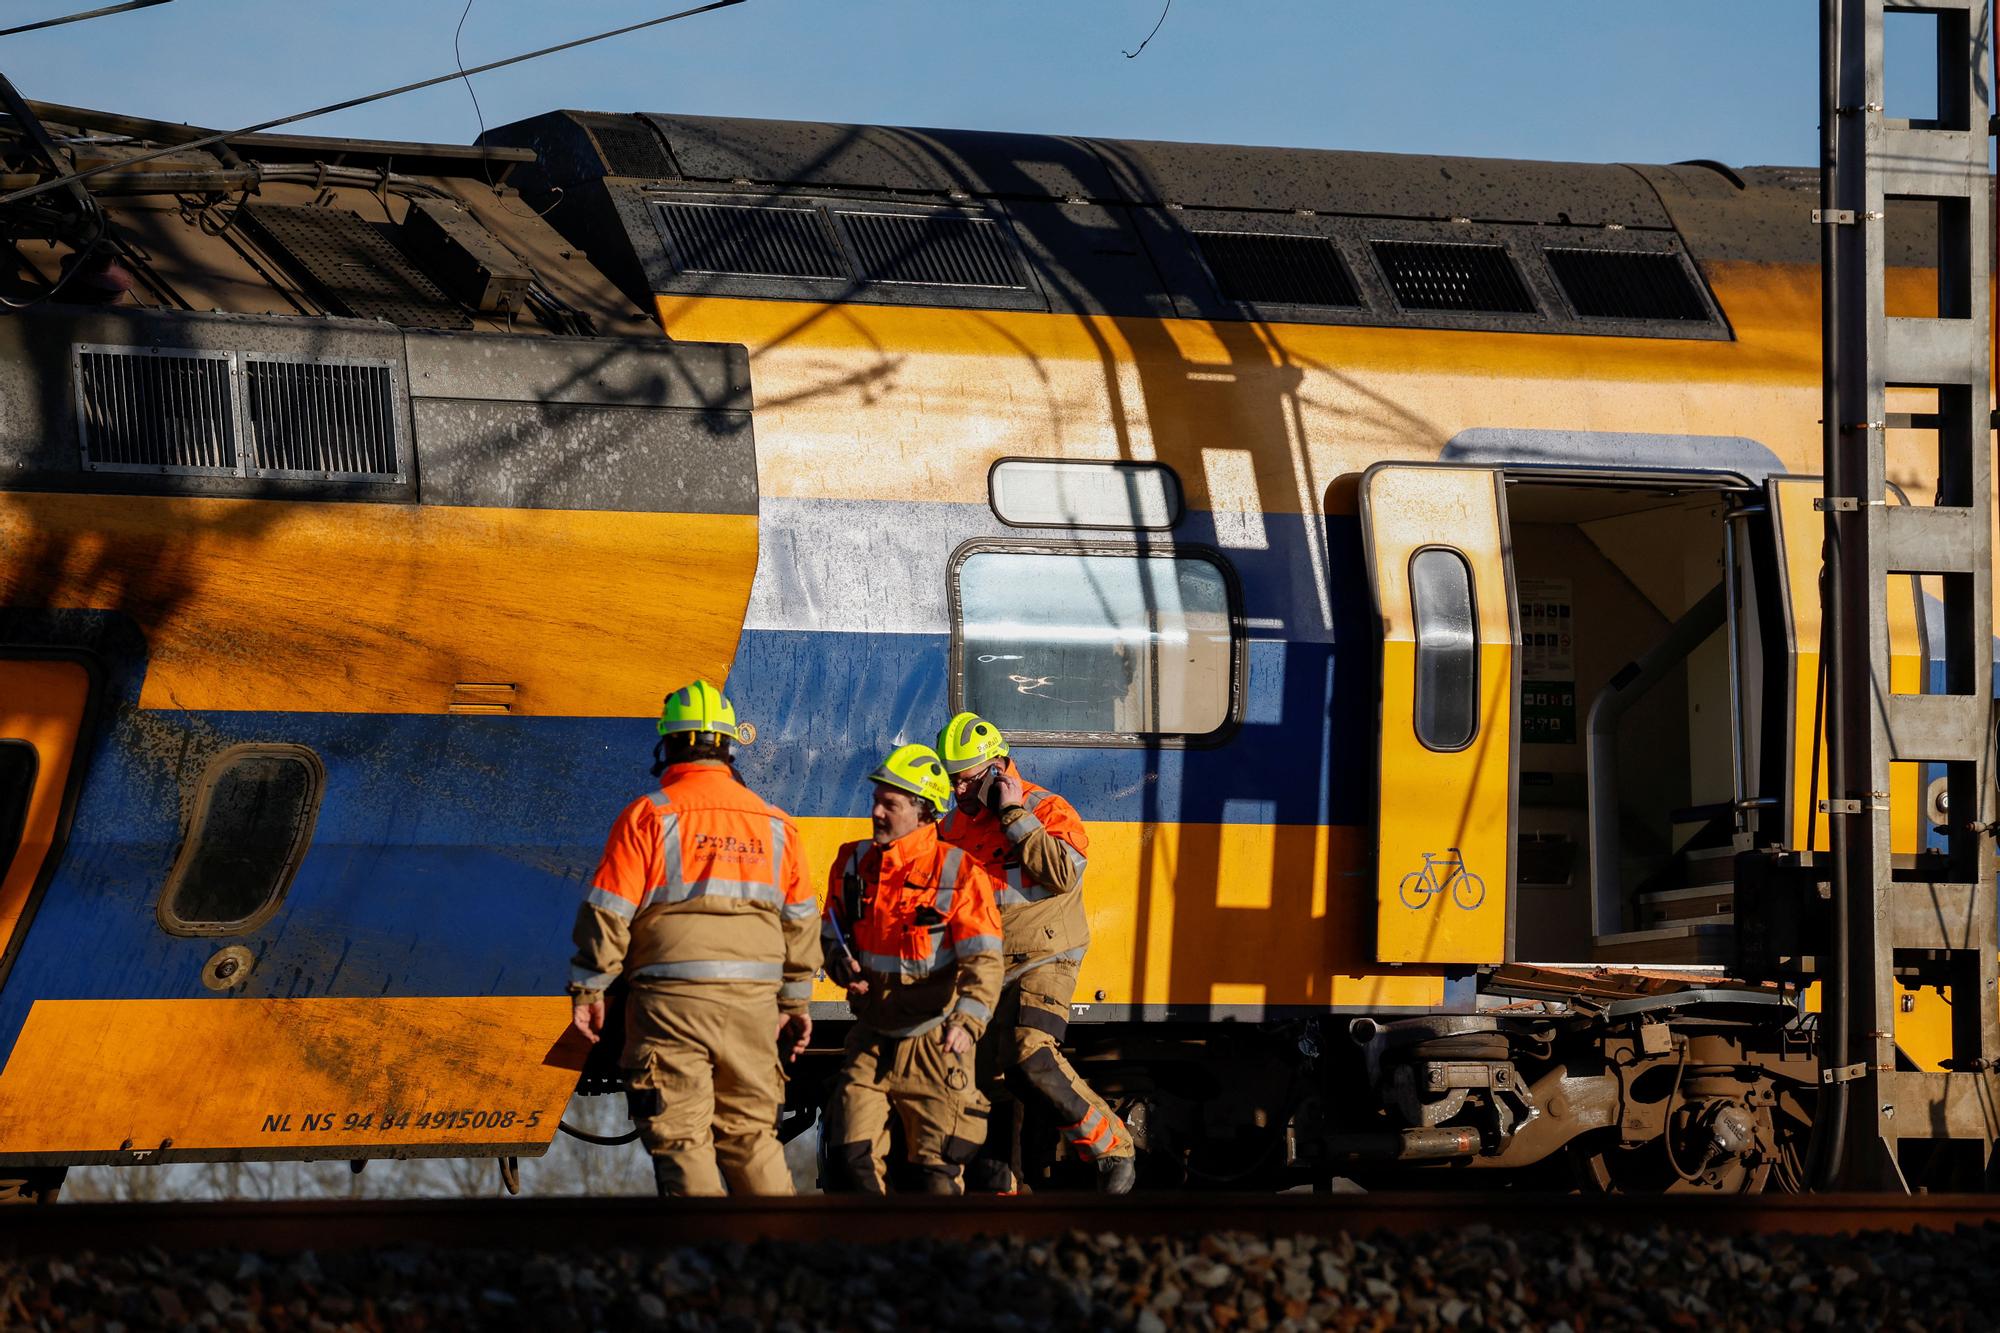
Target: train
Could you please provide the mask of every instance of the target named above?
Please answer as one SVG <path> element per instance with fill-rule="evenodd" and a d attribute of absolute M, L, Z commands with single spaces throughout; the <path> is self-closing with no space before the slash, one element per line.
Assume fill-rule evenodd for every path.
<path fill-rule="evenodd" d="M 967 708 L 1005 728 L 1025 773 L 1071 800 L 1090 827 L 1088 952 L 1068 1037 L 1078 1065 L 1133 1126 L 1145 1186 L 1448 1180 L 1723 1192 L 1800 1188 L 1819 1080 L 1811 951 L 1771 922 L 1757 867 L 1826 860 L 1819 614 L 1819 260 L 1810 169 L 1526 162 L 580 111 L 549 112 L 456 147 L 257 134 L 124 169 L 118 157 L 189 140 L 185 126 L 34 103 L 72 160 L 114 164 L 74 200 L 15 215 L 0 393 L 0 919 L 0 1171 L 17 1197 L 48 1197 L 72 1164 L 542 1153 L 575 1090 L 614 1091 L 618 1073 L 566 1038 L 565 932 L 612 815 L 644 787 L 659 696 L 696 675 L 721 680 L 757 735 L 737 756 L 745 781 L 796 817 L 815 874 L 866 825 L 869 769 Z M 1914 577 L 1894 597 L 1895 689 L 1940 689 L 1936 596 Z M 816 1122 L 848 1011 L 824 983 L 781 1133 Z M 1891 441 L 1895 504 L 1932 501 L 1937 407 L 1911 389 Z M 1909 978 L 1897 1044 L 1913 1069 L 1951 1058 L 1950 989 Z M 1978 1180 L 1999 1125 L 1902 1145 L 1913 1182 Z M 1919 857 L 1943 820 L 1938 776 L 1911 762 L 1892 784 L 1899 857 Z M 1893 228 L 1892 306 L 1936 313 L 1923 217 Z M 1012 1115 L 1022 1181 L 1056 1189 L 1081 1177 L 1028 1107 Z M 52 178 L 25 133 L 0 145 L 1 182 Z"/>

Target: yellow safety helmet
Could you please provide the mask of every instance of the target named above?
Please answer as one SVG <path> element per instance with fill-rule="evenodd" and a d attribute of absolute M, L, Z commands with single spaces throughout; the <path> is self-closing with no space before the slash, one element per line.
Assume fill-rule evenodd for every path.
<path fill-rule="evenodd" d="M 747 727 L 739 725 L 734 706 L 715 684 L 699 679 L 665 697 L 657 731 L 662 736 L 677 733 L 712 733 L 740 743 L 748 743 Z"/>
<path fill-rule="evenodd" d="M 1004 736 L 998 728 L 975 713 L 961 712 L 954 716 L 938 734 L 937 748 L 945 773 L 954 777 L 969 770 L 1004 759 L 1010 754 L 1010 748 Z"/>
<path fill-rule="evenodd" d="M 868 777 L 871 782 L 890 786 L 907 792 L 930 804 L 939 816 L 945 812 L 951 796 L 951 785 L 935 751 L 928 746 L 912 743 L 897 747 Z"/>

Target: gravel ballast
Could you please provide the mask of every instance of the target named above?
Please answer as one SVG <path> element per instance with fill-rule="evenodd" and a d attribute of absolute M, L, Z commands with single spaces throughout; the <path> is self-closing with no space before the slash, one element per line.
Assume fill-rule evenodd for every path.
<path fill-rule="evenodd" d="M 733 1243 L 650 1251 L 620 1246 L 614 1233 L 559 1253 L 400 1249 L 266 1257 L 238 1251 L 100 1253 L 0 1260 L 0 1327 L 91 1330 L 186 1329 L 275 1330 L 683 1330 L 1106 1329 L 1547 1329 L 1553 1333 L 1651 1329 L 1985 1329 L 2000 1321 L 2000 1226 L 1853 1237 L 1706 1236 L 1661 1228 L 1650 1232 L 1506 1231 L 1482 1226 L 1418 1235 L 1262 1237 L 1228 1231 L 1192 1239 L 1073 1234 L 1054 1240 L 913 1241 L 892 1245 Z"/>

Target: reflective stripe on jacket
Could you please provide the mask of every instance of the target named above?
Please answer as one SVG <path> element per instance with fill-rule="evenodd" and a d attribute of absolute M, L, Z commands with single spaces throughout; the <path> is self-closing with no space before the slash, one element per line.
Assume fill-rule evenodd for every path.
<path fill-rule="evenodd" d="M 1010 979 L 1030 966 L 1064 957 L 1081 957 L 1089 942 L 1088 920 L 1081 894 L 1089 840 L 1083 821 L 1064 797 L 1024 779 L 1022 808 L 999 815 L 976 803 L 957 806 L 940 826 L 940 838 L 974 856 L 1002 886 L 998 896 Z"/>
<path fill-rule="evenodd" d="M 977 1036 L 997 1005 L 1001 971 L 1001 926 L 994 883 L 968 855 L 939 841 L 936 824 L 926 824 L 883 848 L 866 841 L 844 844 L 830 869 L 821 945 L 837 952 L 843 939 L 866 975 L 870 992 L 853 1000 L 857 1016 L 889 1035 L 909 1035 L 950 1018 L 965 1023 Z"/>
<path fill-rule="evenodd" d="M 579 950 L 572 962 L 572 988 L 597 992 L 621 973 L 636 981 L 733 982 L 772 987 L 786 1012 L 804 1012 L 821 955 L 814 921 L 819 907 L 801 867 L 798 834 L 788 815 L 758 798 L 724 762 L 704 761 L 671 766 L 658 789 L 631 802 L 615 821 L 573 932 Z"/>

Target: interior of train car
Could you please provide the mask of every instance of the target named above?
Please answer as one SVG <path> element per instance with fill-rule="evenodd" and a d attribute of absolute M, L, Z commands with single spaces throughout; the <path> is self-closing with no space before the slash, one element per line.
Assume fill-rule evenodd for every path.
<path fill-rule="evenodd" d="M 1409 849 L 1398 847 L 1393 805 L 1416 786 L 1455 792 L 1469 810 L 1464 837 L 1473 837 L 1499 789 L 1510 790 L 1513 857 L 1507 962 L 1723 966 L 1735 963 L 1736 855 L 1763 847 L 1826 851 L 1819 689 L 1815 478 L 1631 471 L 1581 474 L 1546 468 L 1497 469 L 1458 479 L 1452 470 L 1390 465 L 1363 481 L 1379 608 L 1392 631 L 1406 598 L 1418 650 L 1411 660 L 1384 654 L 1380 930 L 1388 956 L 1410 937 Z M 1893 586 L 1892 676 L 1899 691 L 1921 692 L 1926 652 L 1918 581 L 1904 577 Z M 1919 849 L 1919 765 L 1898 764 L 1892 788 L 1899 865 L 1910 866 Z M 1473 521 L 1450 536 L 1424 490 L 1462 480 Z M 1480 698 L 1481 656 L 1510 657 L 1514 687 Z M 1514 754 L 1481 748 L 1477 740 L 1496 723 L 1514 727 Z M 1408 671 L 1409 728 L 1426 755 L 1407 744 L 1396 675 Z M 1491 866 L 1507 845 L 1490 837 L 1477 853 Z M 1482 601 L 1512 602 L 1509 625 Z M 1421 948 L 1435 948 L 1435 923 L 1426 920 Z M 1457 864 L 1478 874 L 1467 843 Z M 1405 575 L 1385 567 L 1390 559 L 1408 559 Z"/>

